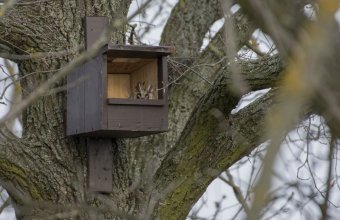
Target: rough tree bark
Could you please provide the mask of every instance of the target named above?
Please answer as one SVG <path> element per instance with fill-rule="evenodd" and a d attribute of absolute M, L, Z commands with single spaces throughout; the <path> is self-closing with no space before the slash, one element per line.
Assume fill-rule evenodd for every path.
<path fill-rule="evenodd" d="M 178 47 L 176 56 L 196 58 L 189 64 L 213 84 L 206 84 L 194 71 L 189 71 L 171 88 L 170 107 L 170 129 L 169 133 L 134 139 L 114 140 L 113 148 L 113 191 L 108 195 L 88 193 L 86 184 L 87 174 L 86 165 L 87 157 L 82 138 L 65 137 L 65 91 L 53 93 L 39 98 L 27 108 L 23 114 L 24 132 L 23 138 L 18 139 L 2 128 L 0 136 L 0 169 L 1 183 L 9 192 L 14 202 L 17 216 L 29 218 L 40 216 L 44 219 L 48 213 L 56 218 L 103 219 L 129 218 L 134 219 L 184 219 L 192 206 L 213 179 L 223 170 L 230 166 L 260 143 L 260 130 L 266 110 L 271 102 L 271 93 L 235 115 L 229 113 L 237 104 L 239 97 L 233 96 L 229 89 L 230 81 L 230 71 L 223 57 L 223 51 L 218 52 L 223 42 L 219 33 L 204 52 L 199 51 L 205 34 L 214 21 L 222 17 L 219 1 L 190 0 L 179 2 L 173 11 L 162 36 L 162 42 L 174 44 Z M 24 60 L 17 60 L 21 76 L 25 77 L 21 82 L 24 98 L 40 84 L 48 79 L 78 54 L 78 49 L 82 50 L 84 43 L 82 19 L 85 16 L 125 17 L 131 1 L 121 0 L 50 0 L 19 2 L 0 19 L 1 44 L 9 48 L 11 53 L 22 55 L 39 52 L 64 51 L 76 51 L 62 56 Z M 282 66 L 277 56 L 256 61 L 242 62 L 242 73 L 253 90 L 272 87 L 279 76 Z M 240 11 L 233 16 L 237 33 L 239 49 L 246 42 L 255 28 Z M 218 109 L 229 123 L 229 130 L 237 130 L 237 135 L 220 129 L 215 117 L 210 114 L 212 108 Z M 124 27 L 112 33 L 112 40 L 119 43 L 123 39 Z M 61 80 L 54 87 L 64 86 L 66 80 Z"/>

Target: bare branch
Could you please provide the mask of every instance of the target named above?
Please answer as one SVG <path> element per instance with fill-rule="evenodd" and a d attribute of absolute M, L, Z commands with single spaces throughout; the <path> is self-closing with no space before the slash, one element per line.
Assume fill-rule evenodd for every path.
<path fill-rule="evenodd" d="M 197 109 L 187 125 L 187 128 L 176 146 L 172 149 L 163 162 L 156 175 L 156 182 L 160 191 L 165 186 L 162 184 L 174 181 L 178 178 L 184 178 L 184 182 L 177 188 L 168 194 L 166 198 L 163 202 L 168 204 L 167 208 L 161 212 L 164 218 L 168 216 L 176 216 L 176 218 L 180 218 L 186 215 L 191 203 L 197 199 L 208 184 L 224 170 L 245 155 L 246 155 L 260 143 L 261 129 L 266 111 L 271 103 L 272 93 L 265 95 L 245 109 L 234 115 L 229 116 L 227 119 L 231 127 L 226 131 L 221 131 L 217 125 L 216 120 L 208 111 L 214 106 L 207 103 L 212 99 L 215 104 L 216 100 L 210 93 L 201 102 L 200 108 Z M 225 92 L 220 104 L 224 106 L 238 101 L 231 97 L 226 97 Z M 181 211 L 175 208 L 168 208 L 173 204 L 178 204 L 173 201 L 181 201 Z M 220 109 L 227 114 L 231 112 L 224 108 Z M 225 88 L 225 84 L 221 84 L 220 89 Z M 176 212 L 171 212 L 171 210 L 176 210 Z M 216 94 L 224 94 L 220 92 Z"/>
<path fill-rule="evenodd" d="M 222 17 L 222 13 L 220 9 L 220 5 L 219 0 L 204 0 L 200 1 L 194 0 L 187 1 L 179 1 L 172 11 L 167 23 L 163 31 L 161 39 L 161 44 L 166 44 L 175 45 L 177 53 L 176 55 L 180 57 L 191 58 L 197 57 L 205 35 L 209 28 L 214 22 Z M 186 11 L 190 11 L 190 13 L 186 13 Z M 175 38 L 172 36 L 176 36 Z"/>
<path fill-rule="evenodd" d="M 243 208 L 246 213 L 249 214 L 249 207 L 246 201 L 246 200 L 243 195 L 241 190 L 235 183 L 232 176 L 229 171 L 224 172 L 226 173 L 229 179 L 227 179 L 223 177 L 220 175 L 219 178 L 220 179 L 226 183 L 232 188 L 237 199 L 239 201 Z"/>

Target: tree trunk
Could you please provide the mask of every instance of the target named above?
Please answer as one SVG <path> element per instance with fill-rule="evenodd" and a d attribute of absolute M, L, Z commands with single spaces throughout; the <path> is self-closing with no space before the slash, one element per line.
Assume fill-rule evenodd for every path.
<path fill-rule="evenodd" d="M 47 216 L 46 212 L 55 213 L 56 209 L 61 209 L 72 216 L 72 209 L 82 213 L 82 218 L 87 219 L 91 213 L 83 214 L 83 210 L 88 210 L 87 206 L 96 207 L 107 201 L 102 201 L 102 195 L 98 195 L 87 192 L 87 186 L 86 147 L 82 138 L 66 137 L 65 132 L 66 93 L 65 89 L 56 92 L 52 91 L 65 85 L 66 80 L 62 80 L 27 108 L 23 114 L 24 133 L 23 138 L 14 142 L 12 138 L 6 143 L 7 155 L 11 155 L 11 160 L 15 158 L 15 162 L 3 160 L 7 165 L 1 168 L 4 180 L 13 183 L 8 186 L 9 191 L 16 205 L 15 207 L 18 218 L 22 216 L 29 218 L 33 216 Z M 9 45 L 17 45 L 12 50 L 19 54 L 54 51 L 71 51 L 62 56 L 18 61 L 20 76 L 25 77 L 21 82 L 24 98 L 43 82 L 47 80 L 61 68 L 73 59 L 84 46 L 83 17 L 90 16 L 126 17 L 127 11 L 131 1 L 115 0 L 72 0 L 70 1 L 48 1 L 41 3 L 18 4 L 7 12 L 7 16 L 1 21 L 2 33 Z M 127 168 L 127 152 L 123 143 L 115 140 L 112 147 L 114 160 L 113 172 L 113 191 L 108 198 L 114 206 L 108 205 L 113 211 L 120 210 L 120 214 L 139 213 L 138 195 L 130 193 L 128 188 L 131 182 Z M 124 26 L 122 26 L 112 34 L 112 39 L 122 43 Z M 117 215 L 105 215 L 105 218 L 110 219 Z M 110 213 L 110 209 L 102 211 L 102 213 Z M 16 145 L 13 149 L 10 145 Z M 11 190 L 11 186 L 17 190 Z"/>

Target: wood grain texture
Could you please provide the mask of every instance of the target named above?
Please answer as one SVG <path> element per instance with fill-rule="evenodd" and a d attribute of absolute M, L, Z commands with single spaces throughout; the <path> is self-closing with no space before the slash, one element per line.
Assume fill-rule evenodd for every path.
<path fill-rule="evenodd" d="M 167 130 L 167 117 L 166 106 L 159 106 L 137 105 L 108 105 L 108 128 L 112 130 L 120 130 L 129 131 L 133 134 L 133 131 L 162 131 Z"/>
<path fill-rule="evenodd" d="M 117 98 L 128 99 L 131 95 L 131 91 L 130 74 L 108 74 L 107 83 L 108 87 L 107 92 L 107 98 Z"/>
<path fill-rule="evenodd" d="M 103 95 L 102 75 L 103 67 L 103 57 L 100 55 L 93 59 L 84 66 L 84 70 L 86 71 L 86 75 L 85 88 L 84 92 L 85 94 L 85 132 L 89 132 L 101 129 L 101 122 L 103 113 L 102 110 L 103 101 L 102 103 Z"/>
<path fill-rule="evenodd" d="M 86 49 L 88 49 L 92 46 L 94 42 L 96 42 L 99 37 L 109 25 L 109 21 L 107 17 L 101 16 L 102 17 L 95 16 L 97 17 L 87 17 L 85 18 L 86 30 L 85 34 L 86 44 Z"/>
<path fill-rule="evenodd" d="M 139 69 L 151 62 L 153 61 L 153 59 L 149 59 L 133 58 L 117 58 L 109 60 L 108 61 L 108 73 L 130 73 Z"/>
<path fill-rule="evenodd" d="M 95 138 L 87 138 L 88 158 L 88 167 L 89 173 L 88 180 L 89 190 L 96 192 L 103 192 L 108 193 L 112 192 L 112 168 L 113 164 L 112 145 L 112 140 L 108 138 L 104 139 L 103 138 L 99 139 Z"/>
<path fill-rule="evenodd" d="M 171 46 L 157 46 L 137 45 L 120 45 L 109 42 L 108 47 L 110 54 L 117 57 L 136 57 L 133 55 L 137 54 L 140 57 L 144 57 L 139 55 L 141 54 L 150 54 L 154 56 L 154 57 L 165 56 L 169 55 L 175 52 L 175 48 Z"/>
<path fill-rule="evenodd" d="M 164 106 L 167 104 L 166 100 L 160 99 L 157 100 L 153 99 L 154 100 L 146 99 L 124 99 L 108 98 L 107 100 L 107 104 L 112 105 L 136 105 L 153 106 Z"/>
<path fill-rule="evenodd" d="M 84 131 L 85 122 L 84 117 L 84 104 L 85 100 L 84 93 L 84 80 L 85 82 L 84 73 L 84 66 L 80 66 L 67 76 L 67 80 L 68 84 L 67 93 L 67 128 L 66 135 L 73 135 Z"/>

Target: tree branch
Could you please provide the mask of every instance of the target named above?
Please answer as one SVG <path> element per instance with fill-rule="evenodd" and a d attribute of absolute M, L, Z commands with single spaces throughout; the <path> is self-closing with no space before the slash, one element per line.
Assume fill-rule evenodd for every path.
<path fill-rule="evenodd" d="M 214 22 L 222 17 L 222 13 L 220 9 L 220 0 L 190 0 L 188 1 L 179 1 L 172 11 L 172 12 L 164 29 L 161 38 L 161 44 L 170 44 L 175 46 L 177 51 L 177 56 L 188 58 L 196 57 L 199 52 L 205 35 L 209 28 Z"/>
<path fill-rule="evenodd" d="M 256 101 L 246 108 L 228 118 L 228 129 L 222 129 L 217 125 L 216 118 L 209 113 L 209 107 L 203 107 L 197 110 L 186 127 L 191 127 L 190 132 L 188 128 L 182 137 L 174 149 L 173 148 L 164 161 L 156 176 L 157 190 L 160 191 L 169 184 L 180 180 L 181 184 L 176 188 L 167 194 L 162 204 L 167 204 L 164 208 L 162 206 L 158 207 L 160 209 L 161 217 L 165 219 L 180 219 L 185 217 L 189 211 L 192 203 L 198 199 L 212 180 L 238 160 L 247 154 L 261 143 L 261 132 L 264 122 L 264 118 L 268 109 L 272 102 L 271 100 L 274 91 L 268 93 Z M 225 96 L 221 96 L 221 101 L 226 105 L 232 103 Z M 208 95 L 201 104 L 209 100 L 215 99 L 215 97 L 208 98 Z"/>
<path fill-rule="evenodd" d="M 166 134 L 169 141 L 169 147 L 176 143 L 183 129 L 199 100 L 212 86 L 209 84 L 198 75 L 191 70 L 189 70 L 186 74 L 177 84 L 172 87 L 170 92 L 169 127 L 171 127 L 170 131 Z M 196 71 L 207 80 L 211 82 L 215 80 L 219 76 L 221 68 L 228 65 L 224 55 L 225 41 L 223 36 L 224 29 L 222 28 L 217 34 L 200 56 L 190 67 L 192 69 Z M 237 36 L 237 40 L 236 44 L 239 50 L 249 38 L 255 29 L 253 25 L 241 11 L 237 11 L 232 17 L 235 33 Z"/>
<path fill-rule="evenodd" d="M 222 70 L 213 86 L 205 96 L 201 99 L 189 120 L 176 146 L 172 149 L 165 159 L 157 173 L 156 182 L 162 187 L 171 182 L 184 181 L 181 185 L 170 193 L 165 200 L 165 204 L 174 204 L 172 200 L 183 201 L 182 208 L 184 212 L 178 215 L 185 215 L 189 208 L 189 204 L 198 198 L 213 178 L 229 166 L 248 153 L 260 143 L 260 136 L 259 132 L 262 125 L 265 112 L 271 102 L 270 100 L 272 93 L 266 95 L 245 110 L 235 115 L 230 115 L 231 110 L 238 104 L 239 97 L 233 96 L 230 91 L 231 79 L 231 71 L 227 68 Z M 243 77 L 252 89 L 259 89 L 271 87 L 275 85 L 282 67 L 279 57 L 268 57 L 263 59 L 255 61 L 241 61 L 240 63 Z M 168 210 L 178 210 L 179 206 L 165 209 L 163 214 L 165 219 L 175 214 Z M 207 173 L 210 169 L 214 170 L 213 175 Z M 223 115 L 229 115 L 226 120 Z"/>
<path fill-rule="evenodd" d="M 282 56 L 286 58 L 296 46 L 298 39 L 299 35 L 299 31 L 302 27 L 308 20 L 307 16 L 304 12 L 303 7 L 308 4 L 314 1 L 312 0 L 301 0 L 297 1 L 293 0 L 283 0 L 279 2 L 274 2 L 266 0 L 265 1 L 255 0 L 238 0 L 238 2 L 241 6 L 244 11 L 251 17 L 253 21 L 257 23 L 260 28 L 267 33 L 272 37 Z M 290 20 L 286 21 L 289 16 Z"/>
<path fill-rule="evenodd" d="M 162 135 L 156 135 L 140 139 L 131 139 L 126 141 L 130 153 L 129 158 L 131 168 L 132 167 L 138 167 L 137 164 L 144 164 L 141 166 L 146 167 L 150 160 L 146 159 L 154 156 L 158 162 L 154 165 L 153 175 L 163 159 L 172 147 L 174 146 L 181 134 L 183 129 L 198 101 L 207 91 L 212 86 L 200 77 L 203 76 L 210 81 L 213 81 L 217 77 L 219 73 L 217 73 L 226 62 L 223 56 L 224 50 L 218 50 L 224 47 L 223 34 L 223 30 L 220 30 L 207 48 L 193 64 L 188 64 L 190 68 L 180 81 L 174 85 L 171 85 L 170 92 L 169 115 L 169 131 Z M 251 22 L 248 21 L 246 16 L 239 11 L 232 16 L 235 24 L 235 29 L 239 37 L 237 44 L 241 47 L 255 29 Z M 144 170 L 134 169 L 132 173 L 133 178 L 140 179 L 139 175 L 143 175 Z M 148 143 L 153 143 L 154 147 L 151 148 L 149 144 L 145 144 L 147 140 Z M 197 73 L 193 73 L 192 70 L 197 71 Z M 171 60 L 168 65 L 172 65 Z M 198 72 L 201 76 L 197 75 Z"/>

